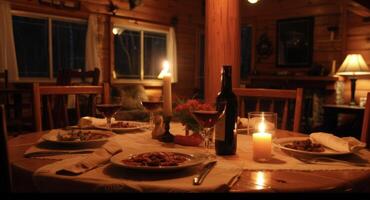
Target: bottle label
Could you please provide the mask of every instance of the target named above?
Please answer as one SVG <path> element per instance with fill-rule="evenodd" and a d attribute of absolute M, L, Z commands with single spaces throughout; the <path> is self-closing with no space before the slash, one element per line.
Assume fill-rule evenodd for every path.
<path fill-rule="evenodd" d="M 225 141 L 225 118 L 224 116 L 219 119 L 220 120 L 216 123 L 215 130 L 215 140 L 221 141 Z"/>

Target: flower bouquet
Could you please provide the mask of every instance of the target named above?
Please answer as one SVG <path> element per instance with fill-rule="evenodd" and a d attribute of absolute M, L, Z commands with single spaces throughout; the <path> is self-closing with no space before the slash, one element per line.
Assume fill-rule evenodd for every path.
<path fill-rule="evenodd" d="M 194 131 L 192 132 L 194 133 L 200 133 L 198 132 L 202 130 L 202 128 L 194 118 L 191 113 L 192 111 L 199 110 L 212 110 L 212 106 L 211 105 L 206 103 L 201 103 L 199 100 L 191 99 L 186 101 L 184 100 L 179 100 L 179 102 L 175 108 L 174 115 L 174 117 L 180 121 L 186 128 L 188 130 Z"/>

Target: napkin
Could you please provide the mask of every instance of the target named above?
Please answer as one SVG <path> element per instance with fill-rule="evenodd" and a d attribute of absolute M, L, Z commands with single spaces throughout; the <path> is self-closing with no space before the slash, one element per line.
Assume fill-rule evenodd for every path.
<path fill-rule="evenodd" d="M 248 126 L 248 118 L 244 118 L 238 117 L 238 119 L 237 124 L 238 128 L 247 128 Z"/>
<path fill-rule="evenodd" d="M 251 118 L 252 119 L 238 117 L 238 121 L 237 124 L 238 128 L 249 128 L 247 127 L 254 128 L 258 128 L 253 126 L 255 126 L 259 125 L 257 124 L 263 119 L 259 117 L 255 117 Z M 274 123 L 270 122 L 266 120 L 265 121 L 266 127 L 267 129 L 271 129 L 275 127 Z"/>
<path fill-rule="evenodd" d="M 330 133 L 319 132 L 315 132 L 310 134 L 310 139 L 327 147 L 340 152 L 353 152 L 365 147 L 366 147 L 366 144 L 360 141 L 353 137 L 343 137 L 341 138 L 334 135 Z"/>
<path fill-rule="evenodd" d="M 100 165 L 107 163 L 113 155 L 114 155 L 122 150 L 121 146 L 117 143 L 113 141 L 111 141 L 106 143 L 101 147 L 80 161 L 74 164 L 67 166 L 63 168 L 56 173 L 61 174 L 63 174 L 78 175 L 95 168 L 99 166 Z"/>
<path fill-rule="evenodd" d="M 100 126 L 105 126 L 106 124 L 106 118 L 98 118 L 87 116 L 83 117 L 79 120 L 79 126 L 83 127 Z M 111 122 L 112 123 L 116 122 L 115 121 L 115 118 L 112 117 Z"/>

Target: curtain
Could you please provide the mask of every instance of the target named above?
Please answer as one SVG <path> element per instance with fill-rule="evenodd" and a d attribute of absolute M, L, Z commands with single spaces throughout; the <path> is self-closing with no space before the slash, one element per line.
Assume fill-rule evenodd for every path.
<path fill-rule="evenodd" d="M 88 26 L 87 30 L 86 39 L 85 58 L 86 70 L 94 70 L 94 68 L 98 68 L 100 71 L 99 81 L 101 81 L 102 73 L 103 73 L 100 65 L 99 64 L 98 56 L 97 43 L 97 17 L 94 13 L 89 16 L 88 22 Z"/>
<path fill-rule="evenodd" d="M 177 82 L 177 51 L 176 38 L 175 29 L 172 27 L 170 27 L 169 34 L 168 51 L 170 54 L 168 59 L 170 64 L 171 64 L 172 81 L 173 82 Z"/>
<path fill-rule="evenodd" d="M 11 11 L 9 2 L 6 2 L 0 1 L 0 57 L 0 70 L 8 69 L 9 80 L 11 81 L 18 80 L 18 71 L 14 41 L 13 29 Z"/>

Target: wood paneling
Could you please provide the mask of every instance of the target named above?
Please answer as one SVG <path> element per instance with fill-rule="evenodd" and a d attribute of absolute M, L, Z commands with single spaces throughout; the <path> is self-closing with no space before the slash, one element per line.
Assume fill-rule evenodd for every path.
<path fill-rule="evenodd" d="M 336 1 L 326 0 L 302 0 L 298 1 L 294 0 L 271 0 L 267 1 L 261 1 L 254 5 L 250 4 L 246 1 L 243 1 L 241 8 L 242 24 L 254 24 L 256 31 L 256 39 L 258 40 L 261 34 L 266 33 L 272 42 L 274 50 L 272 55 L 266 59 L 260 60 L 256 59 L 256 62 L 252 64 L 252 68 L 257 70 L 258 72 L 272 74 L 282 70 L 297 71 L 306 71 L 310 69 L 306 68 L 297 69 L 291 68 L 276 68 L 276 21 L 279 19 L 292 18 L 308 16 L 314 16 L 315 20 L 314 29 L 313 62 L 320 64 L 327 68 L 330 72 L 332 60 L 341 60 L 343 56 L 342 54 L 343 42 L 342 38 L 343 32 L 341 29 L 342 18 L 341 20 L 341 12 L 342 6 L 345 0 Z M 337 26 L 340 27 L 333 40 L 330 39 L 330 33 L 327 28 L 330 26 Z"/>
<path fill-rule="evenodd" d="M 240 71 L 240 28 L 239 5 L 239 1 L 219 0 L 206 0 L 206 13 L 207 13 L 205 21 L 205 65 L 205 100 L 209 102 L 214 102 L 216 98 L 217 94 L 220 90 L 221 81 L 220 81 L 222 65 L 232 65 L 232 83 L 234 87 L 239 87 Z"/>
<path fill-rule="evenodd" d="M 350 12 L 348 14 L 348 19 L 347 23 L 348 29 L 346 36 L 346 40 L 347 46 L 346 53 L 360 53 L 364 58 L 368 66 L 370 67 L 370 22 L 364 22 L 362 17 L 354 13 Z M 358 77 L 358 81 L 356 83 L 356 87 L 355 100 L 358 105 L 360 97 L 365 97 L 370 90 L 370 76 L 362 76 Z M 346 79 L 345 86 L 345 93 L 344 91 L 345 102 L 350 102 L 350 81 Z"/>
<path fill-rule="evenodd" d="M 194 75 L 196 60 L 195 50 L 197 31 L 204 23 L 204 17 L 201 16 L 202 0 L 142 0 L 142 3 L 133 10 L 129 10 L 126 2 L 114 0 L 112 2 L 118 6 L 116 17 L 132 18 L 153 23 L 170 25 L 173 17 L 177 18 L 178 22 L 175 28 L 177 40 L 178 54 L 177 53 L 178 65 L 178 83 L 173 84 L 173 91 L 177 91 L 174 97 L 178 96 L 190 97 L 194 88 L 196 78 Z M 11 5 L 13 9 L 24 10 L 32 12 L 36 12 L 87 19 L 89 14 L 93 13 L 98 15 L 98 52 L 99 62 L 102 67 L 103 80 L 108 81 L 110 74 L 110 34 L 112 34 L 109 24 L 112 14 L 109 10 L 110 0 L 81 0 L 81 7 L 80 11 L 73 11 L 54 8 L 39 4 L 37 0 L 11 0 Z"/>

